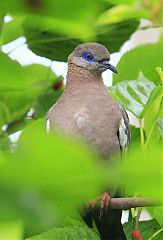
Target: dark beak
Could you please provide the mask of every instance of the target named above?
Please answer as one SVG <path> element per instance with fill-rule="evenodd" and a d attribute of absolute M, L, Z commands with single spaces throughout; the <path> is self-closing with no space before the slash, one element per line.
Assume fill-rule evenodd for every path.
<path fill-rule="evenodd" d="M 107 69 L 109 69 L 113 72 L 117 74 L 118 74 L 118 72 L 116 68 L 117 67 L 115 67 L 108 62 L 110 61 L 103 60 L 105 61 L 100 61 L 98 62 L 102 65 L 101 66 Z"/>

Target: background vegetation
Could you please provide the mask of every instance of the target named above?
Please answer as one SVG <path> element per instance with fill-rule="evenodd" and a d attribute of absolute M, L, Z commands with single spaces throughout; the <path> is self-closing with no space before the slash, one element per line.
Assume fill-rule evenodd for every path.
<path fill-rule="evenodd" d="M 139 122 L 140 128 L 131 127 L 132 133 L 132 141 L 130 151 L 125 160 L 120 164 L 104 168 L 91 150 L 72 140 L 56 136 L 46 135 L 45 130 L 45 119 L 46 111 L 57 101 L 63 90 L 62 77 L 57 77 L 50 67 L 33 64 L 25 67 L 13 60 L 1 50 L 0 55 L 0 201 L 0 239 L 7 239 L 77 239 L 100 239 L 94 230 L 88 229 L 80 219 L 77 209 L 85 202 L 101 193 L 106 185 L 120 184 L 125 185 L 126 196 L 153 196 L 163 198 L 162 185 L 162 152 L 163 124 L 163 70 L 163 34 L 157 43 L 139 46 L 124 54 L 117 66 L 119 73 L 113 80 L 113 86 L 109 88 L 110 94 L 121 103 L 124 107 L 135 115 Z M 118 52 L 122 46 L 139 27 L 141 19 L 146 19 L 150 21 L 146 28 L 161 28 L 163 21 L 163 0 L 84 0 L 80 1 L 54 0 L 0 0 L 0 47 L 24 35 L 29 48 L 38 55 L 43 56 L 53 61 L 66 61 L 69 54 L 77 44 L 87 41 L 92 41 L 104 44 L 111 53 Z M 147 208 L 153 219 L 148 221 L 139 222 L 138 228 L 141 232 L 144 239 L 163 239 L 163 208 L 159 207 Z M 24 130 L 16 147 L 12 145 L 9 135 L 19 130 Z M 133 227 L 133 220 L 131 216 L 124 226 L 128 239 L 130 239 Z M 6 15 L 12 16 L 12 20 L 8 22 L 3 21 Z M 32 107 L 35 112 L 29 116 L 26 115 Z M 31 237 L 38 234 L 42 234 L 35 237 Z"/>

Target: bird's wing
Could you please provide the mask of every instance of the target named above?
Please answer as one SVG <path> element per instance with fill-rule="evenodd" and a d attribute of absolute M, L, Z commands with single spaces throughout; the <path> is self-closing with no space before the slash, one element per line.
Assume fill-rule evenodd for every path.
<path fill-rule="evenodd" d="M 131 137 L 130 130 L 130 125 L 128 116 L 126 110 L 120 106 L 120 109 L 122 117 L 121 120 L 119 128 L 117 134 L 119 141 L 121 151 L 124 152 L 127 148 L 130 142 Z"/>

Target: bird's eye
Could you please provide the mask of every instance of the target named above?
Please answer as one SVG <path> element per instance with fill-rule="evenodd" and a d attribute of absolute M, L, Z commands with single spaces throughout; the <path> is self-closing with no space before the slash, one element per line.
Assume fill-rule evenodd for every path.
<path fill-rule="evenodd" d="M 85 52 L 82 56 L 82 58 L 86 60 L 87 61 L 91 62 L 95 62 L 97 60 L 95 60 L 93 55 L 89 52 Z"/>

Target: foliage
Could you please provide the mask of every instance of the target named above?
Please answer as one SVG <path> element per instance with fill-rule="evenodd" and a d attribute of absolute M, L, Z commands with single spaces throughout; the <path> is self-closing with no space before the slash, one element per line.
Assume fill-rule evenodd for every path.
<path fill-rule="evenodd" d="M 137 47 L 124 54 L 117 65 L 119 75 L 113 77 L 113 85 L 109 90 L 110 94 L 125 108 L 134 114 L 140 125 L 139 129 L 131 126 L 132 140 L 128 155 L 117 166 L 117 161 L 112 165 L 104 166 L 95 154 L 84 144 L 66 136 L 50 135 L 45 135 L 45 116 L 48 109 L 58 100 L 64 89 L 63 78 L 52 71 L 51 67 L 35 64 L 24 66 L 10 58 L 10 53 L 4 53 L 2 47 L 0 51 L 0 151 L 0 234 L 1 239 L 62 239 L 99 239 L 96 229 L 88 229 L 79 216 L 80 209 L 84 203 L 95 198 L 107 187 L 119 184 L 125 186 L 125 194 L 130 196 L 137 195 L 144 196 L 148 195 L 162 198 L 162 165 L 163 115 L 163 37 L 158 42 Z M 163 19 L 163 5 L 161 1 L 128 0 L 124 1 L 106 0 L 61 1 L 43 0 L 8 0 L 0 2 L 0 47 L 8 44 L 24 35 L 25 43 L 33 52 L 50 60 L 65 61 L 76 45 L 82 42 L 95 41 L 105 45 L 112 54 L 119 51 L 122 46 L 138 28 L 141 19 L 143 18 L 151 21 L 148 28 L 161 26 Z M 138 228 L 144 239 L 162 239 L 163 220 L 162 207 L 147 208 L 154 220 L 139 222 Z M 123 225 L 128 239 L 131 238 L 134 218 Z M 22 129 L 22 134 L 16 147 L 11 141 L 10 134 Z M 7 22 L 3 20 L 6 15 L 13 17 Z M 72 217 L 68 221 L 64 221 L 66 216 Z"/>

